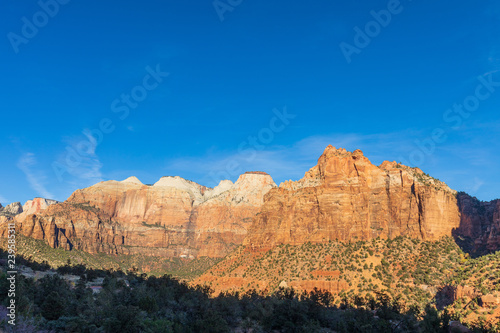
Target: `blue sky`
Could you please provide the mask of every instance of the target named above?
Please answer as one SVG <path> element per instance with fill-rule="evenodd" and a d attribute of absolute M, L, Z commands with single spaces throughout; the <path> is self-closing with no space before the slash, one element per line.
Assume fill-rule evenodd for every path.
<path fill-rule="evenodd" d="M 0 12 L 1 43 L 0 136 L 0 202 L 25 201 L 37 196 L 64 200 L 75 190 L 101 181 L 136 176 L 144 183 L 153 183 L 164 175 L 177 175 L 213 187 L 221 177 L 234 180 L 246 170 L 265 170 L 278 182 L 299 179 L 312 166 L 328 144 L 350 150 L 361 149 L 377 166 L 384 160 L 397 160 L 416 166 L 458 190 L 464 190 L 485 201 L 500 197 L 500 111 L 500 5 L 494 1 L 321 1 L 312 3 L 281 1 L 109 1 L 44 0 L 36 1 L 9 1 Z"/>

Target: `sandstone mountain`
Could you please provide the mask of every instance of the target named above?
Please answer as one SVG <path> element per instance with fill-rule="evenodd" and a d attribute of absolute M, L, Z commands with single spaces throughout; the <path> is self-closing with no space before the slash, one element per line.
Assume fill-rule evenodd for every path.
<path fill-rule="evenodd" d="M 455 233 L 456 236 L 460 236 L 469 237 L 474 243 L 475 250 L 482 250 L 495 251 L 500 249 L 500 201 L 499 199 L 488 202 L 483 202 L 462 192 L 457 195 L 459 209 L 461 214 L 460 227 Z"/>
<path fill-rule="evenodd" d="M 138 253 L 168 257 L 192 258 L 200 256 L 222 257 L 230 252 L 243 241 L 253 216 L 257 213 L 263 202 L 264 194 L 276 185 L 270 176 L 264 173 L 249 173 L 242 174 L 234 184 L 230 181 L 223 181 L 216 187 L 212 189 L 178 177 L 164 177 L 151 186 L 143 185 L 135 176 L 122 181 L 106 181 L 87 188 L 75 191 L 66 202 L 52 205 L 46 209 L 32 214 L 30 209 L 16 217 L 19 232 L 25 236 L 46 240 L 52 247 L 75 248 L 94 253 L 99 252 L 133 254 Z M 33 203 L 30 207 L 39 207 Z"/>
<path fill-rule="evenodd" d="M 287 181 L 268 193 L 260 213 L 256 218 L 244 244 L 253 248 L 260 247 L 270 248 L 278 244 L 298 245 L 308 241 L 318 243 L 333 240 L 347 241 L 352 240 L 368 240 L 379 237 L 384 238 L 392 238 L 403 235 L 429 240 L 435 240 L 449 234 L 460 226 L 460 214 L 457 204 L 456 193 L 443 183 L 426 175 L 419 168 L 410 168 L 394 162 L 385 162 L 378 166 L 373 165 L 359 150 L 352 152 L 328 146 L 318 161 L 317 165 L 309 170 L 301 180 L 295 182 Z"/>
<path fill-rule="evenodd" d="M 353 152 L 328 146 L 318 160 L 318 164 L 309 170 L 301 180 L 295 182 L 287 181 L 267 193 L 261 210 L 255 217 L 241 248 L 198 279 L 198 283 L 208 282 L 217 290 L 238 289 L 248 285 L 261 289 L 277 283 L 276 276 L 260 276 L 258 280 L 249 278 L 252 270 L 267 262 L 267 258 L 281 252 L 284 246 L 302 246 L 309 244 L 328 244 L 332 242 L 344 242 L 369 241 L 377 239 L 392 239 L 401 236 L 428 241 L 436 241 L 445 236 L 472 237 L 477 248 L 488 246 L 490 250 L 498 249 L 500 232 L 499 212 L 500 200 L 486 203 L 452 190 L 444 183 L 425 174 L 419 168 L 412 168 L 393 162 L 384 161 L 380 166 L 373 165 L 359 149 Z M 337 272 L 324 271 L 324 277 L 313 272 L 305 285 L 310 289 L 314 287 L 330 289 L 334 293 L 343 288 L 345 280 L 332 278 Z M 302 290 L 300 279 L 295 279 L 289 283 Z M 289 259 L 278 256 L 277 261 Z M 315 265 L 314 259 L 310 264 Z"/>
<path fill-rule="evenodd" d="M 332 240 L 349 241 L 391 238 L 402 235 L 430 241 L 449 235 L 469 237 L 475 241 L 475 247 L 487 247 L 491 250 L 498 248 L 500 236 L 500 204 L 498 200 L 486 204 L 465 194 L 453 191 L 446 184 L 423 173 L 420 169 L 386 161 L 379 166 L 373 165 L 359 149 L 353 152 L 328 146 L 314 167 L 309 170 L 301 180 L 284 182 L 278 188 L 268 173 L 252 172 L 242 174 L 234 184 L 227 179 L 214 188 L 209 188 L 178 177 L 163 177 L 153 185 L 144 185 L 135 176 L 122 181 L 106 181 L 84 189 L 77 190 L 63 203 L 37 198 L 25 204 L 21 213 L 13 217 L 0 217 L 0 235 L 6 236 L 6 221 L 12 218 L 16 219 L 18 232 L 26 236 L 44 240 L 53 247 L 74 248 L 93 253 L 100 252 L 116 254 L 142 254 L 166 257 L 194 258 L 203 256 L 224 257 L 243 243 L 245 251 L 260 253 L 281 244 L 298 245 L 308 242 L 321 243 Z"/>
<path fill-rule="evenodd" d="M 41 211 L 45 209 L 50 205 L 57 203 L 59 201 L 49 199 L 41 198 L 37 197 L 32 200 L 28 200 L 23 206 L 20 202 L 15 202 L 10 204 L 5 207 L 0 206 L 0 216 L 11 217 L 24 213 L 24 214 L 19 217 L 20 220 L 24 219 L 27 215 L 39 213 Z"/>
<path fill-rule="evenodd" d="M 50 199 L 48 199 L 37 197 L 32 200 L 28 200 L 22 207 L 21 211 L 19 214 L 18 219 L 21 220 L 31 214 L 36 214 L 44 210 L 51 205 L 58 203 L 58 201 Z"/>
<path fill-rule="evenodd" d="M 13 216 L 18 214 L 22 212 L 23 210 L 22 206 L 21 206 L 20 202 L 15 202 L 3 207 L 0 203 L 0 216 Z"/>

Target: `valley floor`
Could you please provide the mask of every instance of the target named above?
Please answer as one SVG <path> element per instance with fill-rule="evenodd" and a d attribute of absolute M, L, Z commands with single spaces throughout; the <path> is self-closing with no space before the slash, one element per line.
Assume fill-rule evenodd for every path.
<path fill-rule="evenodd" d="M 462 251 L 452 238 L 446 237 L 433 243 L 401 237 L 390 240 L 375 239 L 369 242 L 331 242 L 320 244 L 306 243 L 300 246 L 281 245 L 267 251 L 255 252 L 242 246 L 222 261 L 208 258 L 189 260 L 134 256 L 92 255 L 84 252 L 52 249 L 42 241 L 22 237 L 18 237 L 18 264 L 24 267 L 20 293 L 22 301 L 19 310 L 25 320 L 36 320 L 32 323 L 42 327 L 65 327 L 64 331 L 78 331 L 69 329 L 71 320 L 85 320 L 71 312 L 66 305 L 80 302 L 85 294 L 85 304 L 80 304 L 80 309 L 84 314 L 94 307 L 110 312 L 108 316 L 119 315 L 102 305 L 120 301 L 116 293 L 129 295 L 124 301 L 137 318 L 140 331 L 158 332 L 147 325 L 167 325 L 165 332 L 185 332 L 175 328 L 187 311 L 198 311 L 198 317 L 212 320 L 215 312 L 218 324 L 232 331 L 251 332 L 275 330 L 284 332 L 345 331 L 369 331 L 373 329 L 404 331 L 423 331 L 431 318 L 440 330 L 447 330 L 449 322 L 461 323 L 480 331 L 495 331 L 499 329 L 500 305 L 500 252 L 474 258 Z M 58 285 L 53 298 L 64 299 L 60 315 L 55 319 L 43 312 L 43 301 L 37 299 L 38 288 L 47 288 L 54 284 Z M 164 296 L 176 303 L 180 312 L 164 312 L 171 307 L 163 303 Z M 94 318 L 93 325 L 106 332 L 109 325 Z M 163 292 L 154 285 L 166 283 L 173 288 Z M 188 301 L 181 295 L 190 295 L 198 301 Z M 186 282 L 161 275 L 170 274 Z M 265 316 L 277 317 L 286 316 L 276 321 Z M 366 323 L 366 330 L 356 325 Z M 321 315 L 311 314 L 312 308 Z M 150 303 L 155 304 L 153 309 L 148 309 Z M 134 294 L 137 289 L 142 290 L 141 294 Z M 146 294 L 149 300 L 141 300 Z M 246 307 L 257 307 L 250 311 Z"/>

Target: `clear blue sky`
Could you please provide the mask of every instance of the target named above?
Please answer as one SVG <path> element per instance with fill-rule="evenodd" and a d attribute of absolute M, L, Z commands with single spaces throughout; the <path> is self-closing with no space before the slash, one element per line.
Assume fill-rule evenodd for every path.
<path fill-rule="evenodd" d="M 289 179 L 297 180 L 313 165 L 327 144 L 352 150 L 360 148 L 376 165 L 387 159 L 407 162 L 448 183 L 453 189 L 466 191 L 485 201 L 500 197 L 500 33 L 500 6 L 498 1 L 400 1 L 317 1 L 311 2 L 227 0 L 213 1 L 66 1 L 54 8 L 54 1 L 44 1 L 47 15 L 36 1 L 7 1 L 0 12 L 1 43 L 0 136 L 0 202 L 25 201 L 36 196 L 65 200 L 74 190 L 106 179 L 124 179 L 133 174 L 145 183 L 154 183 L 163 175 L 177 175 L 212 187 L 225 176 L 235 181 L 241 171 L 252 170 L 268 171 L 277 183 Z M 288 119 L 275 118 L 286 110 Z M 458 108 L 466 102 L 471 112 Z"/>

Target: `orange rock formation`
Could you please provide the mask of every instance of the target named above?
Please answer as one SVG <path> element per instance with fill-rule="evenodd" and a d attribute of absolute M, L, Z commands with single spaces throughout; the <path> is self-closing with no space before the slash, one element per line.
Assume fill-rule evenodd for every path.
<path fill-rule="evenodd" d="M 38 239 L 46 240 L 51 247 L 76 248 L 92 253 L 100 252 L 133 254 L 139 253 L 169 257 L 179 257 L 192 258 L 200 256 L 222 257 L 231 251 L 242 242 L 253 217 L 261 207 L 264 194 L 276 185 L 269 175 L 260 173 L 248 173 L 240 176 L 236 183 L 229 181 L 222 181 L 214 190 L 178 177 L 164 177 L 152 186 L 143 185 L 137 178 L 131 177 L 121 182 L 115 181 L 102 182 L 88 188 L 75 191 L 65 203 L 56 204 L 47 208 L 36 204 L 30 205 L 42 208 L 29 210 L 15 217 L 18 233 Z M 6 223 L 2 223 L 0 235 L 6 236 Z"/>
<path fill-rule="evenodd" d="M 249 232 L 244 244 L 253 248 L 261 247 L 270 248 L 279 244 L 298 245 L 308 241 L 317 243 L 336 239 L 341 241 L 360 240 L 369 240 L 380 236 L 384 238 L 405 235 L 429 240 L 433 240 L 452 233 L 460 225 L 460 216 L 457 204 L 456 193 L 443 183 L 424 174 L 421 170 L 386 161 L 377 167 L 366 158 L 360 150 L 352 152 L 328 146 L 318 161 L 317 165 L 309 170 L 301 180 L 294 182 L 289 181 L 281 184 L 279 188 L 270 190 L 266 195 L 264 204 Z"/>
<path fill-rule="evenodd" d="M 199 256 L 222 257 L 243 243 L 248 251 L 261 253 L 279 244 L 299 245 L 305 242 L 324 242 L 330 240 L 365 240 L 403 235 L 429 240 L 434 240 L 446 235 L 459 234 L 475 238 L 477 245 L 495 249 L 500 246 L 500 200 L 484 203 L 462 193 L 458 194 L 443 183 L 425 174 L 419 169 L 387 161 L 378 166 L 373 165 L 359 149 L 353 152 L 328 146 L 314 167 L 299 181 L 286 181 L 277 188 L 271 177 L 263 172 L 246 172 L 234 184 L 227 179 L 212 189 L 178 177 L 164 177 L 152 186 L 143 185 L 135 176 L 122 181 L 107 181 L 74 192 L 66 202 L 58 204 L 38 198 L 25 204 L 24 212 L 14 217 L 18 232 L 26 236 L 44 240 L 52 247 L 75 248 L 90 252 L 125 253 L 139 253 L 169 257 L 193 258 Z M 0 217 L 0 236 L 5 236 L 10 217 Z"/>

